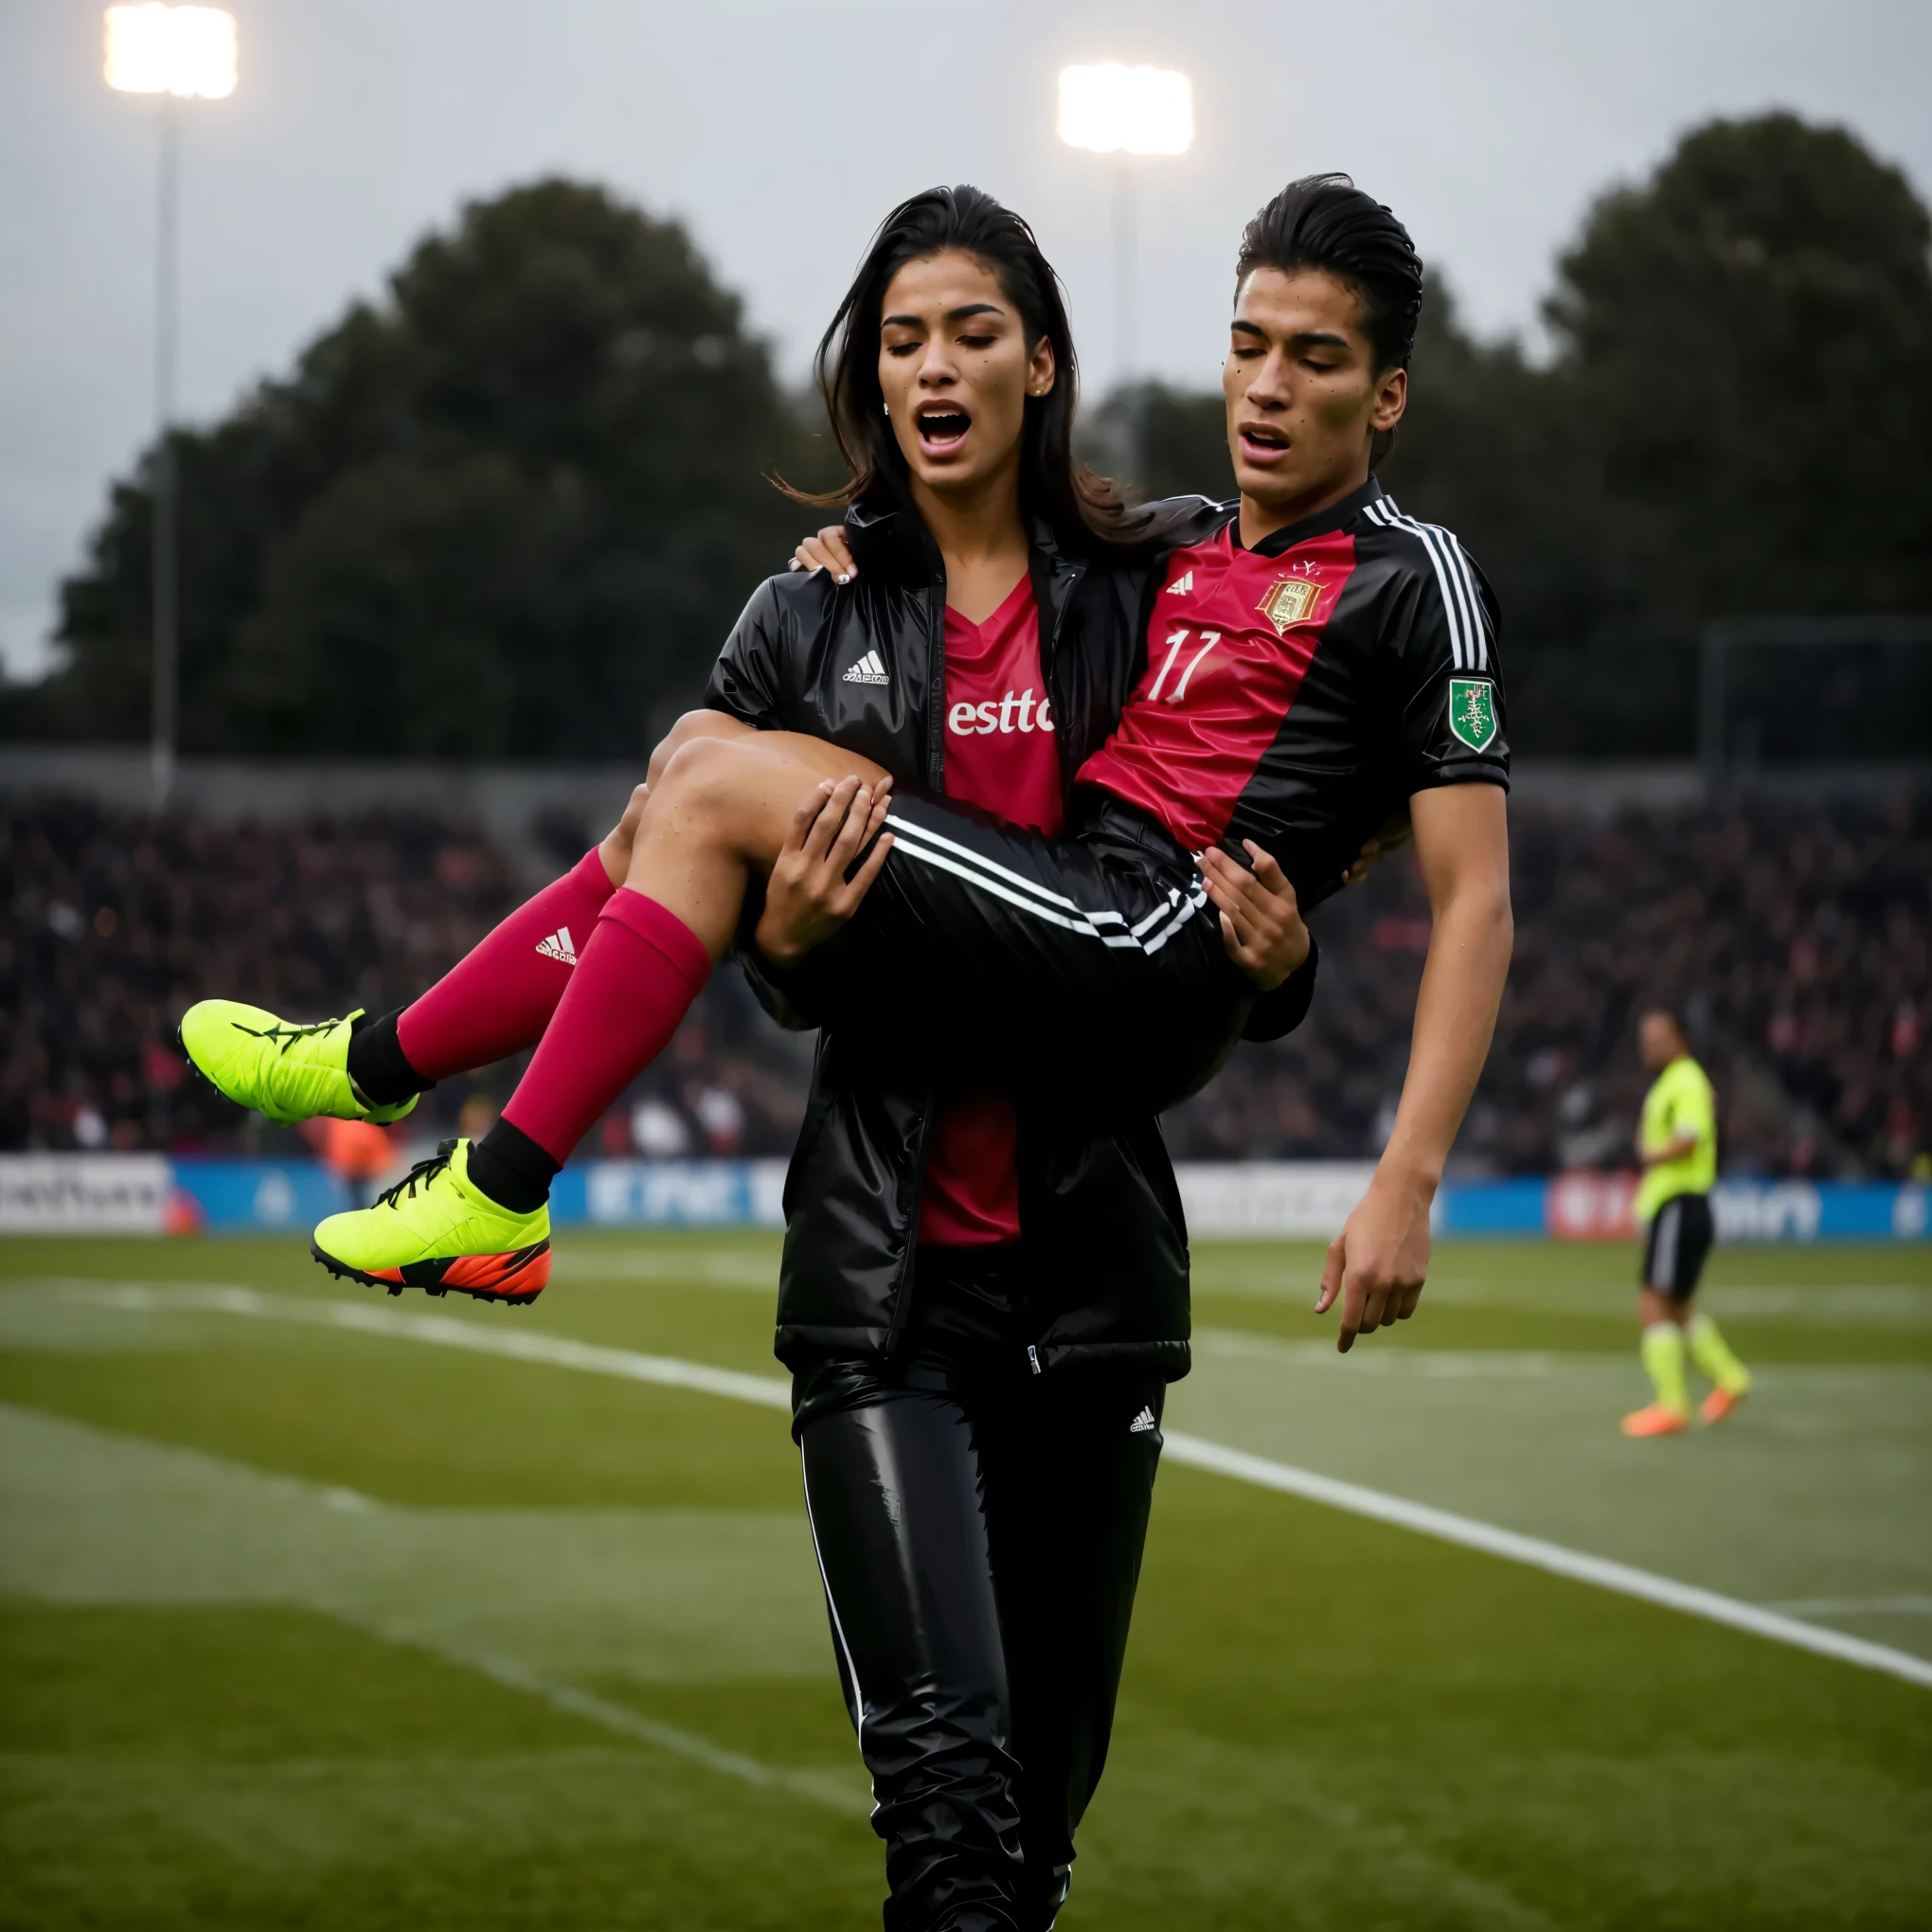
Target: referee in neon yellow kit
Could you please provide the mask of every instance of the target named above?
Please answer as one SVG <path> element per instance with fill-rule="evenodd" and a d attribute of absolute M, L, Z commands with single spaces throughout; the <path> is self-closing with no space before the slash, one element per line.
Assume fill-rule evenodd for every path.
<path fill-rule="evenodd" d="M 1634 1204 L 1638 1220 L 1648 1224 L 1640 1292 L 1641 1360 L 1656 1392 L 1654 1403 L 1622 1418 L 1623 1434 L 1642 1439 L 1684 1432 L 1690 1422 L 1686 1354 L 1714 1386 L 1699 1409 L 1707 1424 L 1724 1421 L 1749 1391 L 1751 1377 L 1708 1315 L 1690 1307 L 1715 1233 L 1708 1195 L 1716 1179 L 1716 1125 L 1712 1087 L 1690 1053 L 1675 1015 L 1657 1009 L 1641 1015 L 1637 1038 L 1643 1063 L 1658 1074 L 1644 1100 L 1637 1145 L 1645 1174 Z"/>

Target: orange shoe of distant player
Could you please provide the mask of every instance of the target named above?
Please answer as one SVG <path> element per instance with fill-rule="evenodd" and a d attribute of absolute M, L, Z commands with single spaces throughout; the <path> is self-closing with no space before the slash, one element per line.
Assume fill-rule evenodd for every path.
<path fill-rule="evenodd" d="M 1708 1393 L 1700 1405 L 1699 1413 L 1704 1423 L 1713 1425 L 1722 1422 L 1733 1413 L 1744 1401 L 1748 1389 L 1728 1390 L 1716 1386 Z"/>
<path fill-rule="evenodd" d="M 1649 1438 L 1686 1432 L 1689 1426 L 1689 1418 L 1686 1413 L 1658 1404 L 1654 1404 L 1624 1416 L 1620 1424 L 1621 1433 L 1630 1438 Z"/>

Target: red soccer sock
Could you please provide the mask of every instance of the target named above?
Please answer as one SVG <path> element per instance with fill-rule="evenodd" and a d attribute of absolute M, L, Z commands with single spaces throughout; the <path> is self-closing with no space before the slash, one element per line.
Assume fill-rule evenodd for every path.
<path fill-rule="evenodd" d="M 626 886 L 611 894 L 523 1080 L 501 1117 L 561 1163 L 628 1084 L 667 1045 L 707 978 L 712 964 L 705 945 L 688 926 L 658 903 Z"/>
<path fill-rule="evenodd" d="M 541 1038 L 572 979 L 577 961 L 613 891 L 598 848 L 593 848 L 576 867 L 511 913 L 445 975 L 397 1016 L 397 1042 L 409 1065 L 428 1082 L 485 1065 L 532 1046 Z"/>

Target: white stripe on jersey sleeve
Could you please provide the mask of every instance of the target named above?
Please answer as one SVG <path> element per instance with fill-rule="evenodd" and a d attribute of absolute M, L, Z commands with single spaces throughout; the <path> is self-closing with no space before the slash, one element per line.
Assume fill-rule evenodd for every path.
<path fill-rule="evenodd" d="M 1371 519 L 1386 528 L 1404 528 L 1420 537 L 1431 564 L 1443 602 L 1446 622 L 1450 635 L 1453 667 L 1458 671 L 1471 668 L 1466 652 L 1459 608 L 1441 558 L 1422 529 L 1395 512 L 1392 503 L 1386 501 L 1365 506 L 1365 513 L 1382 509 L 1386 513 Z"/>
<path fill-rule="evenodd" d="M 1454 540 L 1438 527 L 1424 525 L 1404 518 L 1404 525 L 1419 533 L 1440 562 L 1456 598 L 1463 636 L 1466 670 L 1482 669 L 1483 653 L 1478 622 L 1466 577 L 1461 572 Z"/>
<path fill-rule="evenodd" d="M 1429 551 L 1439 582 L 1451 605 L 1452 653 L 1458 669 L 1474 670 L 1481 668 L 1481 646 L 1476 619 L 1466 595 L 1466 581 L 1458 568 L 1455 540 L 1444 529 L 1404 515 L 1392 501 L 1388 502 L 1389 527 L 1405 529 L 1419 537 Z"/>
<path fill-rule="evenodd" d="M 1405 529 L 1421 538 L 1429 553 L 1449 613 L 1453 658 L 1457 669 L 1478 671 L 1489 670 L 1489 620 L 1466 553 L 1453 533 L 1441 527 L 1422 523 L 1402 513 L 1392 498 L 1384 498 L 1364 510 L 1384 512 L 1371 518 L 1385 528 Z"/>
<path fill-rule="evenodd" d="M 1473 656 L 1472 669 L 1488 671 L 1488 617 L 1467 553 L 1453 533 L 1440 527 L 1430 526 L 1440 539 L 1453 569 L 1462 585 L 1468 612 Z"/>

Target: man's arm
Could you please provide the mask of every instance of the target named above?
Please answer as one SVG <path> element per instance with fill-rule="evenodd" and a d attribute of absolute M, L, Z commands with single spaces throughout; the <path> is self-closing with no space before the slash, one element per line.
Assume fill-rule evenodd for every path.
<path fill-rule="evenodd" d="M 1646 1170 L 1655 1166 L 1685 1157 L 1695 1151 L 1700 1137 L 1695 1132 L 1685 1131 L 1679 1133 L 1661 1147 L 1654 1151 L 1644 1152 L 1639 1143 L 1638 1154 L 1640 1166 Z"/>
<path fill-rule="evenodd" d="M 1429 1213 L 1447 1156 L 1477 1082 L 1492 1039 L 1512 947 L 1505 793 L 1497 784 L 1464 782 L 1424 790 L 1412 798 L 1415 849 L 1433 912 L 1433 932 L 1417 1001 L 1408 1070 L 1391 1135 L 1368 1192 L 1329 1251 L 1315 1309 L 1325 1312 L 1342 1297 L 1338 1348 L 1346 1353 L 1356 1336 L 1413 1314 L 1426 1276 L 1430 1248 Z"/>

